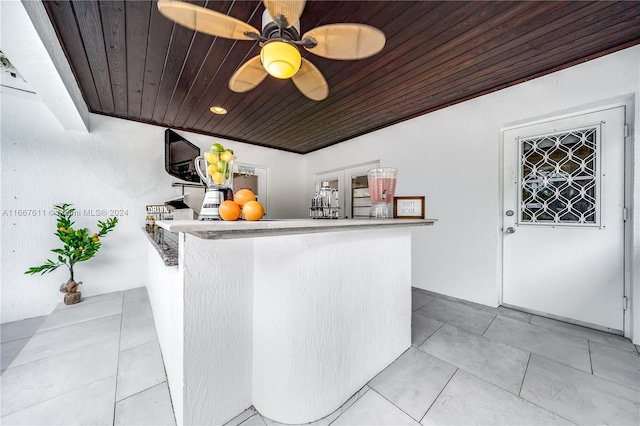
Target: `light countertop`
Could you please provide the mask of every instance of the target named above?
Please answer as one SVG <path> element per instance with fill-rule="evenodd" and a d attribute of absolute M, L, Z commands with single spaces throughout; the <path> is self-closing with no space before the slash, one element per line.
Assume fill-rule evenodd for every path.
<path fill-rule="evenodd" d="M 381 228 L 431 226 L 438 220 L 432 219 L 293 219 L 271 220 L 264 219 L 259 221 L 204 221 L 192 220 L 156 221 L 158 226 L 171 232 L 185 232 L 204 239 L 229 239 L 266 236 L 299 234 L 325 232 L 334 232 Z"/>

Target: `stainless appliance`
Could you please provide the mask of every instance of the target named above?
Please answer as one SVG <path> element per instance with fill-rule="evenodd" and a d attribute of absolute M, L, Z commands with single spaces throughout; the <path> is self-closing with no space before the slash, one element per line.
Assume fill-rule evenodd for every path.
<path fill-rule="evenodd" d="M 196 171 L 206 186 L 205 194 L 200 211 L 198 216 L 198 220 L 220 220 L 219 207 L 224 200 L 233 199 L 233 163 L 235 159 L 233 152 L 229 150 L 219 151 L 214 151 L 212 147 L 212 151 L 205 152 L 204 156 L 199 156 L 194 160 Z"/>

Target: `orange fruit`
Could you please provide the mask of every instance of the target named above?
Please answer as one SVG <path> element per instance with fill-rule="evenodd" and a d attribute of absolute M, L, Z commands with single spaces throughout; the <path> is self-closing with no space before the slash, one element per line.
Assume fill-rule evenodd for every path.
<path fill-rule="evenodd" d="M 249 189 L 239 189 L 234 195 L 234 201 L 242 208 L 245 204 L 246 202 L 251 201 L 255 201 L 256 199 L 255 194 Z"/>
<path fill-rule="evenodd" d="M 239 205 L 233 201 L 229 200 L 224 200 L 219 206 L 219 214 L 222 219 L 226 221 L 233 221 L 237 220 L 240 216 L 241 210 Z"/>
<path fill-rule="evenodd" d="M 264 215 L 264 208 L 260 202 L 256 201 L 247 201 L 244 205 L 242 209 L 242 215 L 245 220 L 252 221 L 256 221 L 261 219 Z"/>

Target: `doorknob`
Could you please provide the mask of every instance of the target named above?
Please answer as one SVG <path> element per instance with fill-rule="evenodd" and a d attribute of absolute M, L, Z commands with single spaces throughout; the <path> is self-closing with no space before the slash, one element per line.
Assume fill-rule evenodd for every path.
<path fill-rule="evenodd" d="M 512 227 L 508 227 L 505 232 L 508 234 L 512 234 L 515 233 L 515 229 Z"/>
<path fill-rule="evenodd" d="M 514 215 L 514 211 L 512 210 L 507 210 L 506 213 L 507 216 L 512 216 Z"/>

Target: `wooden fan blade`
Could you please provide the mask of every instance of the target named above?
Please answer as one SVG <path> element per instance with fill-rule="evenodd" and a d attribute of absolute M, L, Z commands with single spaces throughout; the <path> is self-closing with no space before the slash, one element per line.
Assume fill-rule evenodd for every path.
<path fill-rule="evenodd" d="M 211 35 L 230 39 L 243 40 L 252 40 L 252 38 L 245 35 L 244 32 L 252 32 L 259 35 L 261 33 L 252 26 L 235 18 L 209 9 L 185 2 L 174 0 L 158 0 L 157 7 L 161 14 L 179 24 L 190 29 Z"/>
<path fill-rule="evenodd" d="M 311 30 L 305 34 L 302 38 L 311 37 L 317 41 L 317 46 L 306 49 L 315 54 L 329 59 L 350 60 L 366 58 L 380 52 L 386 43 L 386 38 L 383 32 L 373 27 L 362 24 L 332 24 L 318 27 Z"/>
<path fill-rule="evenodd" d="M 286 17 L 288 23 L 288 27 L 290 27 L 298 21 L 302 13 L 305 6 L 306 0 L 262 0 L 273 21 L 277 15 L 280 14 Z"/>
<path fill-rule="evenodd" d="M 302 57 L 302 63 L 300 69 L 292 78 L 293 81 L 297 88 L 307 97 L 313 100 L 318 101 L 325 99 L 328 96 L 329 90 L 328 84 L 320 71 L 309 61 Z"/>
<path fill-rule="evenodd" d="M 259 55 L 244 63 L 234 74 L 229 81 L 229 88 L 235 92 L 242 93 L 251 90 L 261 83 L 267 75 L 267 72 L 262 65 L 260 59 Z"/>

